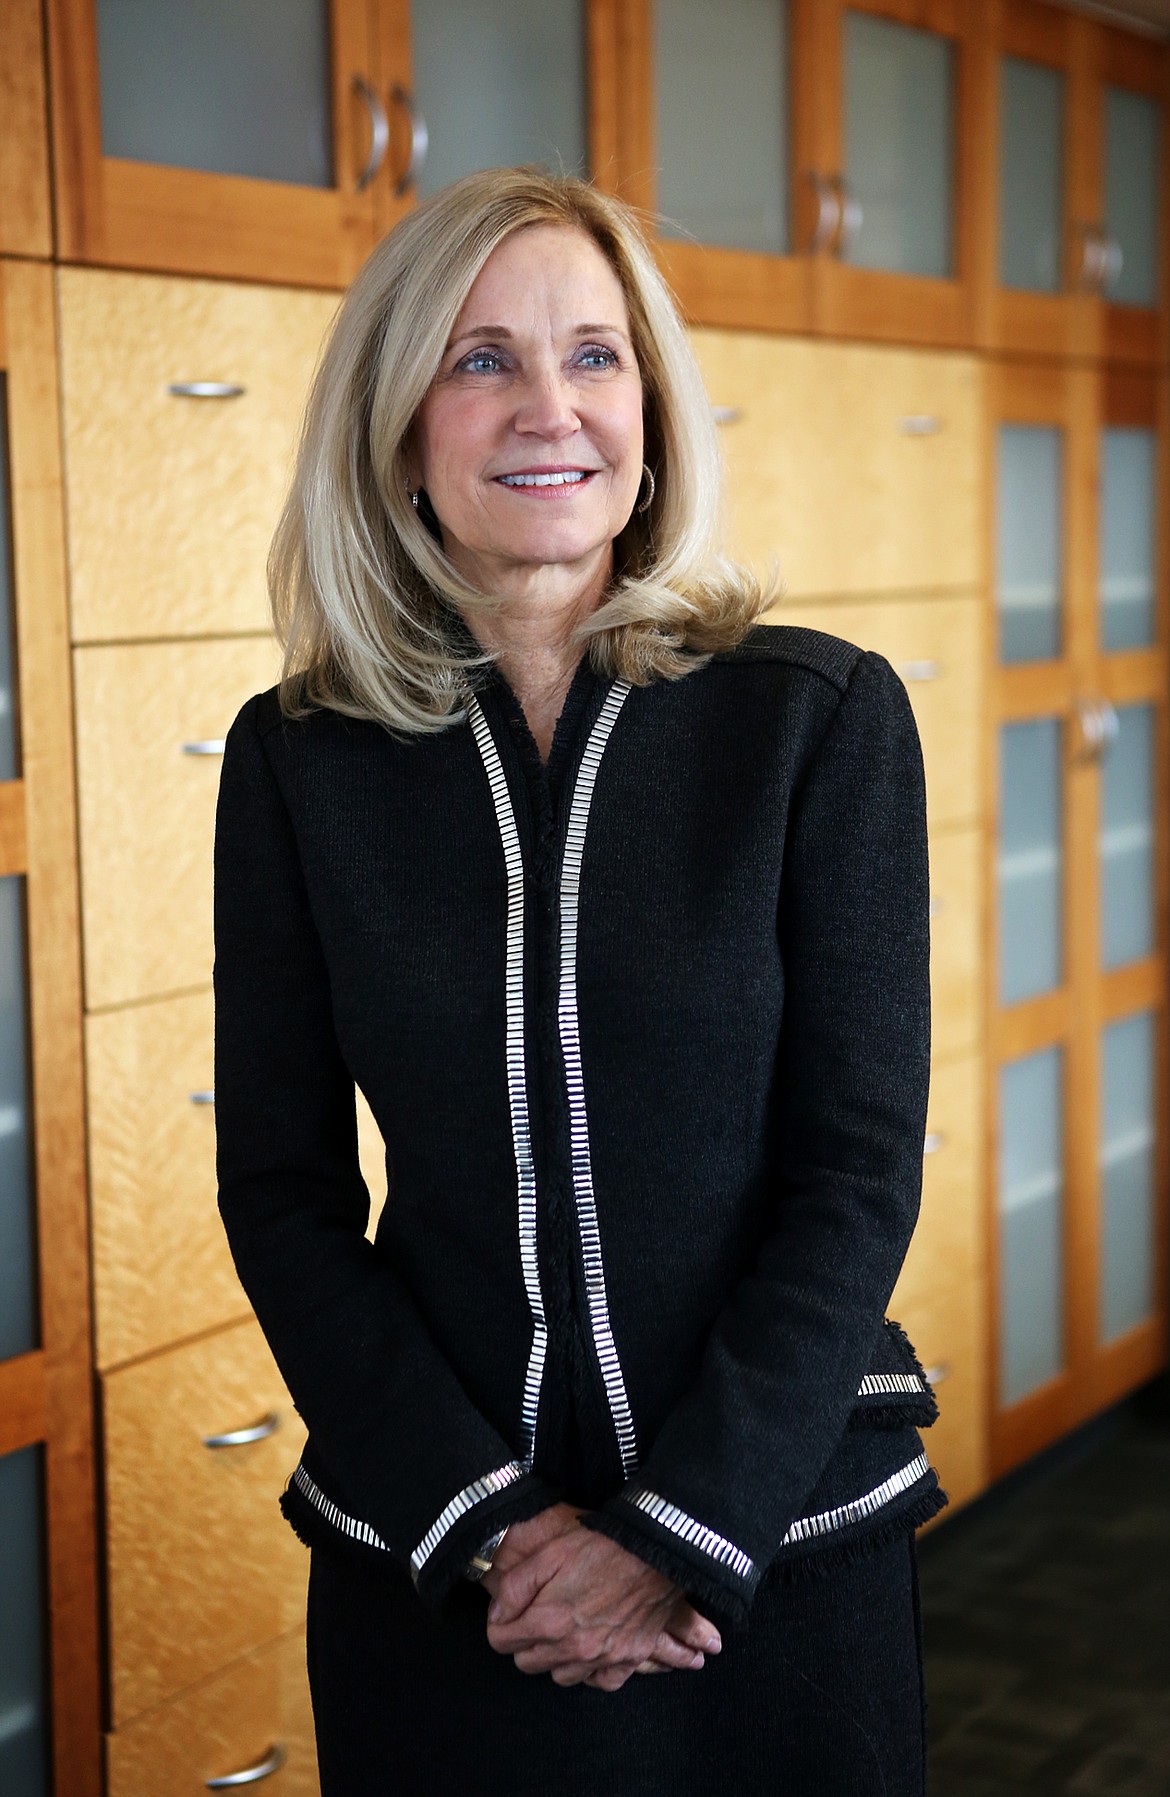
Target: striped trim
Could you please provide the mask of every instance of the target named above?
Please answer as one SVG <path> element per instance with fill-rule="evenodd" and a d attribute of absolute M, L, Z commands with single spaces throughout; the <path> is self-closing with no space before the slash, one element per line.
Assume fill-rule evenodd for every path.
<path fill-rule="evenodd" d="M 558 1006 L 558 1021 L 569 1104 L 573 1182 L 592 1332 L 621 1456 L 623 1472 L 628 1479 L 637 1466 L 637 1452 L 633 1420 L 610 1319 L 593 1182 L 579 1033 L 576 963 L 581 873 L 588 816 L 599 766 L 617 717 L 631 687 L 621 680 L 612 685 L 591 732 L 577 774 L 568 823 L 561 882 L 561 976 Z"/>
<path fill-rule="evenodd" d="M 522 1399 L 521 1422 L 524 1465 L 532 1466 L 539 1399 L 547 1353 L 548 1333 L 540 1282 L 537 1249 L 537 1194 L 528 1107 L 525 1064 L 523 964 L 524 948 L 524 872 L 515 820 L 500 759 L 488 725 L 478 701 L 471 696 L 467 711 L 489 782 L 503 848 L 507 880 L 505 997 L 506 1011 L 505 1058 L 518 1193 L 518 1219 L 521 1266 L 534 1328 Z"/>
<path fill-rule="evenodd" d="M 824 1512 L 796 1519 L 785 1534 L 780 1546 L 786 1546 L 827 1535 L 871 1516 L 896 1497 L 924 1478 L 932 1470 L 924 1452 L 862 1497 Z"/>
<path fill-rule="evenodd" d="M 624 1499 L 689 1544 L 697 1547 L 721 1564 L 728 1567 L 745 1581 L 755 1574 L 755 1565 L 751 1558 L 732 1543 L 658 1495 L 645 1488 L 631 1493 L 623 1493 Z"/>
<path fill-rule="evenodd" d="M 411 1556 L 412 1576 L 416 1583 L 427 1560 L 453 1526 L 458 1521 L 480 1502 L 506 1488 L 524 1475 L 526 1470 L 519 1462 L 511 1462 L 475 1480 L 456 1495 L 443 1510 Z"/>
<path fill-rule="evenodd" d="M 347 1535 L 380 1550 L 389 1551 L 384 1541 L 371 1526 L 347 1514 L 322 1492 L 305 1469 L 299 1462 L 292 1475 L 292 1481 L 329 1522 Z"/>
<path fill-rule="evenodd" d="M 927 1388 L 925 1381 L 916 1375 L 900 1373 L 869 1373 L 862 1379 L 858 1392 L 858 1398 L 882 1394 L 916 1394 L 925 1395 Z"/>

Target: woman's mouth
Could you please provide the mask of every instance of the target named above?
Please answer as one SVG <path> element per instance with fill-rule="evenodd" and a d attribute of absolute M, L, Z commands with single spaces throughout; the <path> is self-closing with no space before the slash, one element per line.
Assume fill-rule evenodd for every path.
<path fill-rule="evenodd" d="M 559 469 L 561 470 L 529 471 L 503 475 L 496 478 L 497 483 L 513 491 L 546 495 L 555 495 L 587 485 L 597 471 L 589 469 Z"/>

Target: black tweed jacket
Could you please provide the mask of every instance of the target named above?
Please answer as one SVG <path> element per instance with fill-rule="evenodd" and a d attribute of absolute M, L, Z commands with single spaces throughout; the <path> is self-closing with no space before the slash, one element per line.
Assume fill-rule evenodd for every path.
<path fill-rule="evenodd" d="M 546 769 L 500 674 L 485 676 L 461 723 L 409 743 L 326 710 L 294 724 L 282 719 L 274 690 L 247 701 L 226 740 L 216 835 L 216 1095 L 220 1208 L 239 1274 L 310 1436 L 280 1503 L 303 1540 L 331 1541 L 440 1601 L 483 1539 L 563 1496 L 587 1507 L 592 1525 L 674 1577 L 716 1621 L 742 1622 L 760 1581 L 828 1565 L 917 1524 L 944 1502 L 916 1429 L 936 1416 L 933 1396 L 904 1334 L 883 1315 L 918 1213 L 929 1059 L 928 891 L 923 772 L 906 691 L 884 659 L 816 631 L 761 626 L 736 650 L 676 680 L 633 689 L 578 668 Z M 365 1092 L 388 1145 L 389 1195 L 372 1243 L 356 1143 L 354 1082 Z"/>

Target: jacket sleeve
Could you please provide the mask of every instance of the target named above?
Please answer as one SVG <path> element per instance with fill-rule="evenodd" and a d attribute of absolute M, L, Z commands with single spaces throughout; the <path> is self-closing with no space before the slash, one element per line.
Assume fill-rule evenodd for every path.
<path fill-rule="evenodd" d="M 588 1523 L 668 1573 L 712 1615 L 734 1624 L 743 1620 L 759 1582 L 843 1436 L 918 1214 L 929 1071 L 928 878 L 924 778 L 917 732 L 904 686 L 883 657 L 864 653 L 800 779 L 788 815 L 779 910 L 785 997 L 774 1089 L 777 1186 L 770 1230 L 715 1321 L 694 1384 L 670 1413 L 629 1484 Z"/>
<path fill-rule="evenodd" d="M 256 726 L 256 699 L 244 706 L 226 740 L 217 813 L 215 853 L 215 1072 L 219 1206 L 237 1271 L 310 1438 L 316 1467 L 328 1470 L 330 1486 L 318 1506 L 338 1530 L 397 1559 L 427 1601 L 439 1602 L 479 1545 L 498 1528 L 548 1506 L 556 1496 L 519 1464 L 513 1449 L 476 1409 L 430 1334 L 402 1278 L 365 1235 L 371 1207 L 358 1162 L 355 1087 L 334 1033 L 327 966 L 312 917 L 291 820 Z"/>

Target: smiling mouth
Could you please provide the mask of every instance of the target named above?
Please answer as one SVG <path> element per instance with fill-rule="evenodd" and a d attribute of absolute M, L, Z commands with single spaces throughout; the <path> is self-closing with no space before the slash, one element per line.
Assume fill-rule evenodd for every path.
<path fill-rule="evenodd" d="M 510 474 L 496 477 L 498 483 L 513 490 L 574 487 L 584 485 L 597 470 L 576 469 L 551 471 L 540 473 L 526 473 Z"/>

